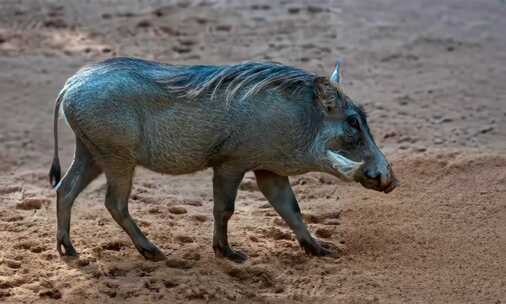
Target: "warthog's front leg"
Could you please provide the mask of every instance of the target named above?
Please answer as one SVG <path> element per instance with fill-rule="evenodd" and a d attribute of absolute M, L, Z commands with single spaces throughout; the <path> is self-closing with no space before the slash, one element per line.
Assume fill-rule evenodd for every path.
<path fill-rule="evenodd" d="M 302 248 L 309 254 L 317 256 L 323 256 L 331 254 L 332 252 L 322 246 L 319 241 L 313 238 L 304 223 L 297 201 L 289 183 L 288 177 L 278 175 L 272 172 L 260 170 L 255 172 L 256 177 L 259 188 L 264 195 L 278 213 L 287 223 L 294 232 Z"/>
<path fill-rule="evenodd" d="M 228 222 L 234 211 L 237 191 L 243 177 L 244 173 L 232 173 L 222 168 L 214 168 L 213 184 L 214 206 L 213 210 L 214 222 L 213 247 L 216 255 L 219 256 L 225 257 L 235 262 L 240 263 L 246 261 L 247 256 L 239 251 L 235 251 L 229 246 L 228 241 L 227 232 Z"/>

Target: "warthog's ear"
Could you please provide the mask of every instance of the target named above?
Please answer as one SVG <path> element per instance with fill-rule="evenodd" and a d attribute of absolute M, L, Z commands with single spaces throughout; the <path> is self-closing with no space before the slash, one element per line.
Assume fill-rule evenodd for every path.
<path fill-rule="evenodd" d="M 326 113 L 334 113 L 337 109 L 337 92 L 335 88 L 327 77 L 316 77 L 314 81 L 314 101 L 320 104 Z"/>
<path fill-rule="evenodd" d="M 335 86 L 337 89 L 342 83 L 343 76 L 342 71 L 342 62 L 338 57 L 334 71 L 331 73 L 330 80 L 331 84 Z"/>

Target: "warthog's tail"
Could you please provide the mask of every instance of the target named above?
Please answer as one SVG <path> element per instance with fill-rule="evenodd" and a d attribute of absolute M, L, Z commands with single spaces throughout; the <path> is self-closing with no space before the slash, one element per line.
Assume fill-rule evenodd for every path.
<path fill-rule="evenodd" d="M 57 186 L 61 178 L 61 168 L 58 153 L 58 126 L 59 110 L 65 90 L 64 88 L 59 94 L 56 100 L 54 111 L 54 123 L 53 127 L 54 137 L 54 153 L 51 167 L 49 172 L 49 176 L 50 182 L 53 188 Z"/>

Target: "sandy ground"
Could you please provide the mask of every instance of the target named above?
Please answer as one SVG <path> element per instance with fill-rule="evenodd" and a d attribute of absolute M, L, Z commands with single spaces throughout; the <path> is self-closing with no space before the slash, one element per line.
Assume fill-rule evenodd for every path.
<path fill-rule="evenodd" d="M 51 1 L 9 0 L 0 2 L 0 302 L 5 303 L 224 303 L 236 301 L 251 303 L 506 303 L 506 79 L 506 2 L 497 0 L 403 1 L 399 0 L 361 1 L 167 1 L 127 0 Z M 345 90 L 368 110 L 372 130 L 402 182 L 402 186 L 387 196 L 318 173 L 291 178 L 310 229 L 319 237 L 343 249 L 338 257 L 314 258 L 304 255 L 286 226 L 256 189 L 253 176 L 248 175 L 241 188 L 230 230 L 231 242 L 251 256 L 247 263 L 238 265 L 214 257 L 211 247 L 212 219 L 211 173 L 207 171 L 187 176 L 163 176 L 138 169 L 130 207 L 144 232 L 169 256 L 167 262 L 154 263 L 143 260 L 103 207 L 104 178 L 97 180 L 79 197 L 73 210 L 72 239 L 80 255 L 79 259 L 60 259 L 55 249 L 55 195 L 48 186 L 47 175 L 52 152 L 52 109 L 55 97 L 67 77 L 81 65 L 116 55 L 137 56 L 172 63 L 228 63 L 251 59 L 271 59 L 326 75 L 331 71 L 336 54 L 345 60 Z M 73 136 L 67 125 L 60 123 L 60 150 L 66 167 L 73 154 Z"/>

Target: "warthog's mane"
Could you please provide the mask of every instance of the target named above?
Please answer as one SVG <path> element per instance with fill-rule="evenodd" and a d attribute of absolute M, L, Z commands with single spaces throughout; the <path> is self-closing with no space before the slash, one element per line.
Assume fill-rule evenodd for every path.
<path fill-rule="evenodd" d="M 245 62 L 241 64 L 217 66 L 204 66 L 182 67 L 172 76 L 165 78 L 158 78 L 157 82 L 164 84 L 167 89 L 172 92 L 190 97 L 196 97 L 204 93 L 210 93 L 213 99 L 219 91 L 224 92 L 225 99 L 228 104 L 233 98 L 245 99 L 266 89 L 270 88 L 297 95 L 299 91 L 313 84 L 314 75 L 310 74 L 303 70 L 273 62 Z"/>
<path fill-rule="evenodd" d="M 153 80 L 167 90 L 169 94 L 189 98 L 195 98 L 204 94 L 210 94 L 211 99 L 219 95 L 229 103 L 232 99 L 243 99 L 267 89 L 275 89 L 281 92 L 297 95 L 304 89 L 313 88 L 316 76 L 301 69 L 274 62 L 251 61 L 230 65 L 173 65 L 132 58 L 114 58 L 95 65 L 95 68 L 105 68 L 109 70 L 118 68 L 131 70 Z"/>

